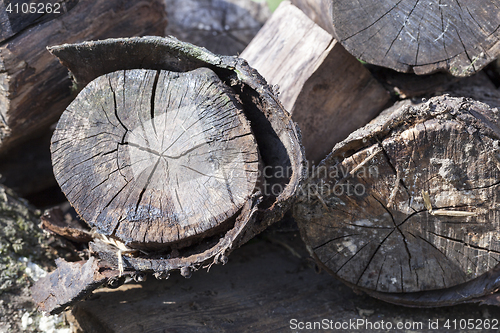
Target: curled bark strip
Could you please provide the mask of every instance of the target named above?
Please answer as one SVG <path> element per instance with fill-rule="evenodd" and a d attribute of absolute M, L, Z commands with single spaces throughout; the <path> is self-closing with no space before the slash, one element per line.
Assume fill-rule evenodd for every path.
<path fill-rule="evenodd" d="M 170 270 L 179 269 L 186 278 L 194 270 L 217 263 L 225 263 L 230 252 L 281 218 L 291 205 L 305 172 L 304 154 L 299 133 L 290 117 L 263 78 L 240 58 L 216 55 L 202 48 L 170 38 L 144 37 L 89 42 L 48 48 L 71 72 L 79 89 L 87 85 L 62 116 L 54 135 L 51 148 L 56 178 L 75 209 L 97 231 L 90 247 L 93 255 L 120 274 L 137 271 L 152 272 L 159 278 L 167 277 Z M 79 298 L 86 287 L 78 286 L 72 297 Z M 65 298 L 49 304 L 66 304 Z M 204 187 L 192 185 L 200 180 Z M 47 305 L 47 311 L 54 309 L 54 305 Z"/>
<path fill-rule="evenodd" d="M 85 243 L 89 242 L 92 238 L 90 232 L 82 227 L 78 222 L 73 220 L 67 221 L 63 214 L 62 210 L 56 207 L 45 211 L 41 218 L 41 228 L 50 232 L 71 240 L 80 243 Z"/>
<path fill-rule="evenodd" d="M 40 310 L 49 314 L 56 314 L 64 311 L 67 307 L 84 298 L 97 288 L 110 279 L 118 277 L 118 271 L 114 271 L 107 269 L 100 269 L 98 260 L 92 257 L 88 260 L 71 263 L 61 259 L 56 260 L 57 269 L 45 277 L 40 279 L 31 289 L 32 296 Z"/>

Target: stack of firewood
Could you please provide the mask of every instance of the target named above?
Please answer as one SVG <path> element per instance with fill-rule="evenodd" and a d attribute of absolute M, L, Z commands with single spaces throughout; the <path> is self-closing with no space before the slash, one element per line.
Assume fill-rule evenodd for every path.
<path fill-rule="evenodd" d="M 50 209 L 42 216 L 43 228 L 72 245 L 77 261 L 57 259 L 57 269 L 32 287 L 33 297 L 42 311 L 59 313 L 100 286 L 116 286 L 130 280 L 143 281 L 148 273 L 161 280 L 178 270 L 185 278 L 215 264 L 229 262 L 231 252 L 286 216 L 296 222 L 307 251 L 319 266 L 353 289 L 388 302 L 410 306 L 431 307 L 474 302 L 497 304 L 500 253 L 499 218 L 496 212 L 500 179 L 500 126 L 498 80 L 492 62 L 499 53 L 499 8 L 495 1 L 480 6 L 475 2 L 438 4 L 402 1 L 364 2 L 321 0 L 285 0 L 260 28 L 266 17 L 264 5 L 252 3 L 248 12 L 234 3 L 220 0 L 198 10 L 206 14 L 224 8 L 223 26 L 203 26 L 192 36 L 186 28 L 196 19 L 169 28 L 181 38 L 211 48 L 214 52 L 172 37 L 132 37 L 148 35 L 164 36 L 166 25 L 164 5 L 157 1 L 60 2 L 60 13 L 36 14 L 11 11 L 0 17 L 0 172 L 4 181 L 43 209 L 69 202 L 80 220 L 65 219 L 58 209 Z M 195 10 L 186 2 L 181 7 L 195 18 Z M 173 8 L 168 16 L 174 24 L 177 17 Z M 233 16 L 249 14 L 241 23 Z M 239 56 L 218 55 L 238 52 L 246 46 Z M 211 30 L 213 43 L 203 36 Z"/>

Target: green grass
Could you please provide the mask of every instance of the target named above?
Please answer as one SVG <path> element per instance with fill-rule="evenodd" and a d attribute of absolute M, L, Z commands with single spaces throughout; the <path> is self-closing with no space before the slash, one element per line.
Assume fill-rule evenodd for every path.
<path fill-rule="evenodd" d="M 283 0 L 267 0 L 268 5 L 271 11 L 274 12 L 274 11 L 279 5 Z"/>
<path fill-rule="evenodd" d="M 267 2 L 269 9 L 270 7 L 271 12 L 274 12 L 275 10 L 283 0 L 252 0 L 255 2 Z"/>

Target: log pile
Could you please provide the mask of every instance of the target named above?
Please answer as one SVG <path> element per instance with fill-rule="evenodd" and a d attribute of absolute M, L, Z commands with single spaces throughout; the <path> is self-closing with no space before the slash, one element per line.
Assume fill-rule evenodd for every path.
<path fill-rule="evenodd" d="M 75 262 L 57 260 L 57 269 L 33 287 L 33 295 L 41 310 L 56 314 L 102 285 L 115 287 L 130 279 L 144 283 L 147 273 L 162 281 L 174 273 L 189 278 L 193 272 L 228 262 L 228 255 L 291 212 L 283 225 L 297 223 L 306 248 L 320 269 L 325 270 L 349 287 L 386 302 L 415 307 L 434 307 L 469 303 L 498 304 L 500 248 L 497 194 L 500 176 L 500 132 L 497 89 L 481 69 L 498 54 L 497 1 L 480 6 L 475 1 L 449 2 L 428 5 L 406 1 L 371 2 L 293 0 L 282 3 L 239 57 L 221 56 L 174 38 L 122 38 L 52 46 L 48 49 L 71 72 L 76 97 L 64 90 L 54 99 L 46 101 L 49 112 L 38 116 L 37 126 L 18 121 L 9 104 L 24 113 L 20 97 L 5 99 L 8 130 L 0 150 L 10 148 L 44 128 L 60 114 L 52 110 L 65 108 L 50 143 L 55 180 L 86 225 L 68 224 L 55 209 L 43 216 L 43 228 L 89 251 L 91 257 Z M 106 308 L 118 298 L 116 292 L 98 302 L 76 305 L 74 317 L 88 329 L 115 330 L 121 319 Z M 69 17 L 81 3 L 66 1 L 63 16 L 31 18 L 27 22 L 15 17 L 2 18 L 3 55 L 26 31 L 26 24 L 44 27 Z M 169 323 L 143 313 L 123 321 L 129 331 Z M 268 233 L 262 237 L 287 249 L 291 255 L 304 258 L 303 250 Z M 288 313 L 295 315 L 309 306 L 322 310 L 317 302 L 305 302 L 300 295 Z M 156 1 L 121 7 L 124 11 L 145 8 L 149 20 Z M 192 302 L 198 311 L 199 304 L 180 292 L 165 302 Z M 268 274 L 267 267 L 258 269 L 249 283 L 259 283 L 259 273 Z M 14 76 L 10 82 L 21 82 L 30 65 Z M 246 298 L 244 290 L 227 297 Z M 160 27 L 163 21 L 159 17 L 149 28 Z M 260 326 L 269 330 L 278 324 L 270 322 Z M 254 292 L 269 292 L 271 284 Z M 154 301 L 147 311 L 156 314 Z M 59 72 L 57 83 L 67 82 Z"/>

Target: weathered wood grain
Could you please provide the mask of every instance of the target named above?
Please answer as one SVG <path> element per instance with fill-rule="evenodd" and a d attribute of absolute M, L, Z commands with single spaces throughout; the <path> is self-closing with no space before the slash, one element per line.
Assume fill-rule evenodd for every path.
<path fill-rule="evenodd" d="M 145 247 L 162 246 L 211 233 L 224 223 L 228 224 L 254 192 L 259 174 L 259 157 L 257 145 L 249 124 L 235 95 L 223 84 L 214 72 L 207 67 L 184 73 L 149 70 L 130 70 L 114 72 L 100 77 L 90 83 L 71 104 L 62 116 L 53 135 L 51 147 L 55 177 L 69 200 L 83 219 L 106 235 L 114 235 L 131 246 L 138 244 Z"/>
<path fill-rule="evenodd" d="M 442 70 L 450 72 L 454 76 L 467 76 L 475 73 L 497 57 L 500 51 L 499 35 L 500 37 L 500 0 L 445 0 L 435 1 L 401 0 L 380 1 L 366 0 L 359 1 L 341 0 L 331 1 L 334 34 L 343 46 L 356 57 L 370 63 L 394 69 L 403 72 L 414 72 L 418 74 L 426 74 Z"/>
<path fill-rule="evenodd" d="M 2 36 L 0 43 L 0 150 L 3 151 L 47 128 L 55 122 L 74 96 L 71 90 L 71 82 L 64 67 L 46 51 L 46 47 L 50 45 L 83 41 L 87 39 L 99 39 L 113 37 L 142 35 L 147 34 L 162 35 L 166 26 L 163 2 L 158 0 L 150 0 L 137 2 L 124 0 L 104 1 L 73 0 L 69 1 L 61 1 L 63 14 L 55 18 L 51 15 L 8 15 L 4 11 L 7 1 L 0 1 Z"/>
<path fill-rule="evenodd" d="M 379 113 L 385 106 L 389 99 L 389 95 L 364 67 L 327 33 L 288 1 L 284 0 L 240 56 L 245 59 L 265 77 L 269 84 L 277 86 L 280 100 L 300 127 L 307 157 L 312 162 L 319 163 L 331 150 L 335 144 L 345 138 L 354 130 L 364 125 Z"/>
<path fill-rule="evenodd" d="M 304 238 L 312 254 L 333 274 L 359 289 L 388 293 L 408 293 L 450 288 L 472 281 L 495 268 L 500 261 L 500 243 L 498 239 L 498 188 L 500 176 L 498 157 L 500 135 L 498 110 L 479 102 L 446 96 L 433 98 L 415 107 L 403 105 L 384 112 L 367 126 L 353 133 L 345 140 L 338 144 L 303 187 L 302 200 L 295 207 L 295 216 L 300 223 Z M 493 292 L 497 286 L 495 281 L 487 281 L 484 293 Z M 471 296 L 464 292 L 463 299 Z"/>

